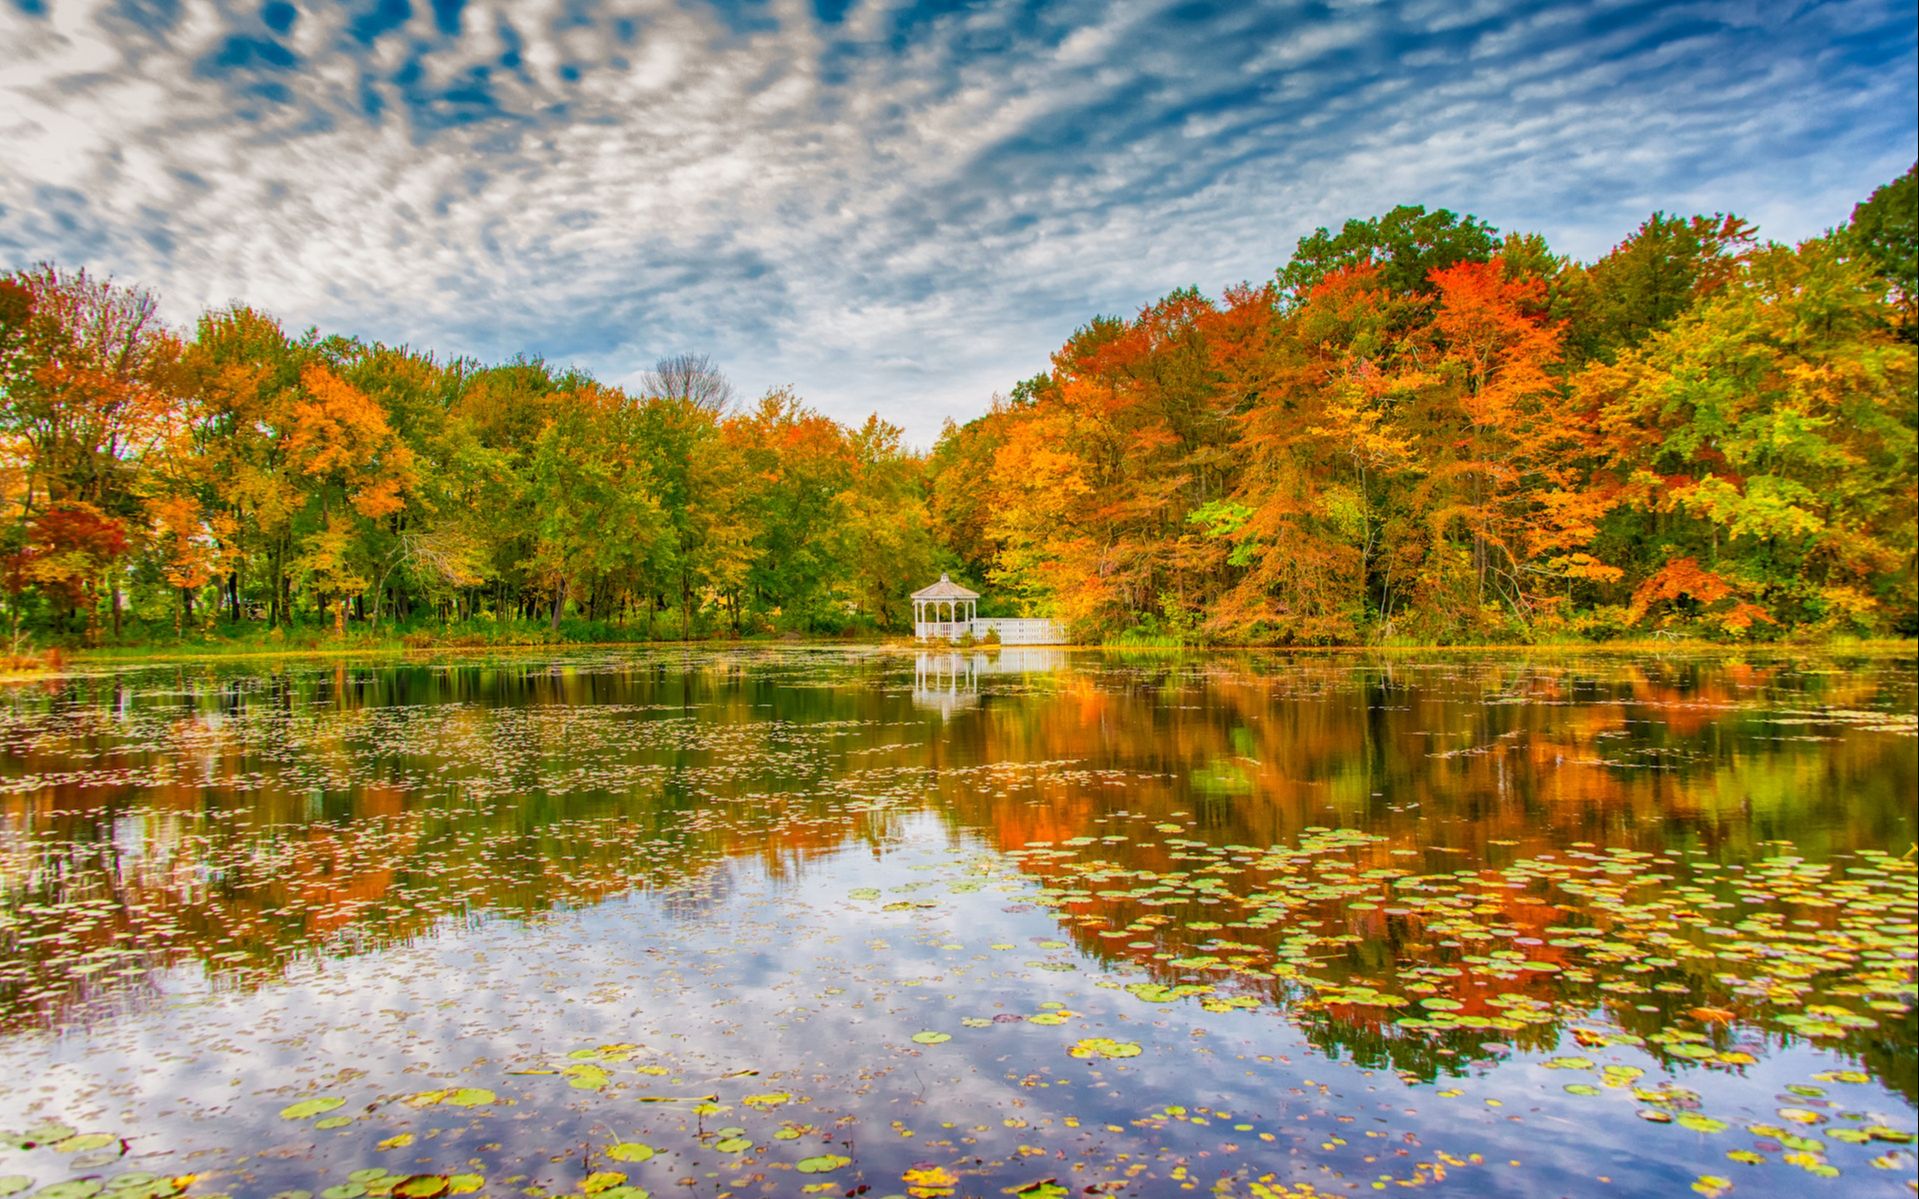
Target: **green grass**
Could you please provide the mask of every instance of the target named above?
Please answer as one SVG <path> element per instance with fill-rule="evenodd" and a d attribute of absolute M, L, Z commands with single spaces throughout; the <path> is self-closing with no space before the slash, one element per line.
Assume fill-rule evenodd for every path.
<path fill-rule="evenodd" d="M 273 630 L 255 622 L 236 627 L 225 624 L 180 636 L 169 626 L 141 624 L 127 626 L 118 642 L 94 647 L 42 649 L 25 643 L 0 656 L 0 680 L 30 679 L 61 671 L 69 665 L 287 657 L 381 656 L 433 651 L 664 644 L 709 641 L 736 641 L 762 644 L 786 640 L 846 640 L 825 635 L 760 632 L 737 637 L 727 628 L 696 623 L 690 637 L 683 634 L 676 612 L 655 620 L 649 637 L 646 623 L 563 619 L 556 630 L 546 621 L 471 621 L 448 624 L 349 625 L 343 633 L 317 623 Z M 1132 628 L 1096 647 L 1119 655 L 1174 656 L 1190 652 L 1277 649 L 1299 652 L 1398 654 L 1517 652 L 1543 656 L 1559 654 L 1776 653 L 1803 650 L 1832 653 L 1919 655 L 1919 641 L 1908 639 L 1865 639 L 1848 636 L 1735 643 L 1714 640 L 1624 638 L 1593 642 L 1559 637 L 1531 643 L 1436 643 L 1401 637 L 1375 644 L 1289 647 L 1251 644 L 1200 644 L 1163 630 Z M 912 645 L 899 637 L 869 631 L 855 637 L 862 643 Z"/>
<path fill-rule="evenodd" d="M 269 629 L 255 622 L 240 626 L 216 625 L 211 629 L 176 635 L 170 627 L 126 627 L 120 639 L 107 644 L 63 651 L 74 661 L 99 663 L 315 655 L 399 654 L 430 650 L 533 648 L 547 646 L 637 644 L 736 639 L 728 628 L 707 628 L 696 623 L 691 637 L 685 636 L 676 615 L 655 621 L 650 634 L 645 622 L 562 620 L 556 629 L 546 621 L 471 621 L 448 624 L 424 623 L 410 626 L 349 624 L 343 632 L 318 624 Z M 20 655 L 12 664 L 16 671 L 30 667 L 31 655 Z M 745 640 L 766 640 L 770 635 L 762 634 Z"/>

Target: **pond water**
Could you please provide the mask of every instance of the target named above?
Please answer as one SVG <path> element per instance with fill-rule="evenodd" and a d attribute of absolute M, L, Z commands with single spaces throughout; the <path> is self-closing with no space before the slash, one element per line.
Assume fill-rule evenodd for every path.
<path fill-rule="evenodd" d="M 1348 1195 L 1413 1187 L 1459 1195 L 1912 1194 L 1919 1017 L 1915 1016 L 1916 669 L 1909 655 L 1838 658 L 1561 654 L 1112 656 L 1033 649 L 974 654 L 787 648 L 600 652 L 369 664 L 179 665 L 98 673 L 0 692 L 0 1195 L 581 1195 Z"/>

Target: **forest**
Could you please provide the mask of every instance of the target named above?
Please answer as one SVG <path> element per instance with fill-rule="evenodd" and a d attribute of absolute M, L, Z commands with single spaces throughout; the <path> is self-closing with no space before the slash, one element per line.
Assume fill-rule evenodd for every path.
<path fill-rule="evenodd" d="M 1126 318 L 1094 317 L 1030 377 L 922 453 L 877 415 L 855 428 L 825 417 L 785 387 L 745 403 L 705 355 L 670 356 L 627 389 L 533 357 L 493 365 L 285 326 L 245 305 L 205 312 L 191 328 L 169 327 L 149 290 L 46 263 L 0 275 L 0 577 L 14 656 L 41 646 L 393 639 L 402 644 L 878 633 L 906 628 L 909 592 L 944 569 L 988 595 L 981 612 L 1053 615 L 1084 641 L 1159 644 L 1453 644 L 1689 636 L 1724 640 L 1897 636 L 1918 633 L 1919 181 L 1911 170 L 1856 205 L 1847 224 L 1792 247 L 1769 241 L 1738 216 L 1653 214 L 1596 262 L 1558 256 L 1542 237 L 1415 205 L 1311 233 L 1269 279 L 1227 287 L 1218 298 L 1182 288 Z"/>

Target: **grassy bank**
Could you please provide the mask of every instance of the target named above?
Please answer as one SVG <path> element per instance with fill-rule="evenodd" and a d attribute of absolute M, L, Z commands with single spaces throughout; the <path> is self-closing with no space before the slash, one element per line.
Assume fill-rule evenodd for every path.
<path fill-rule="evenodd" d="M 640 622 L 562 620 L 557 627 L 545 622 L 470 622 L 448 625 L 382 626 L 350 625 L 343 631 L 319 625 L 271 629 L 254 624 L 176 635 L 172 629 L 126 628 L 120 638 L 92 646 L 58 645 L 42 649 L 23 644 L 0 658 L 0 679 L 57 673 L 73 665 L 289 657 L 375 656 L 453 650 L 490 650 L 687 643 L 691 642 L 770 643 L 798 639 L 796 634 L 760 633 L 738 636 L 729 629 L 695 626 L 690 635 L 676 621 L 660 620 L 650 628 Z"/>
<path fill-rule="evenodd" d="M 1564 654 L 1656 654 L 1693 653 L 1778 655 L 1788 653 L 1903 655 L 1919 657 L 1919 640 L 1895 638 L 1870 639 L 1841 637 L 1735 642 L 1705 638 L 1648 639 L 1642 638 L 1595 641 L 1556 640 L 1531 642 L 1420 643 L 1402 640 L 1378 644 L 1290 646 L 1247 644 L 1107 641 L 1093 648 L 1120 656 L 1175 656 L 1200 653 L 1253 651 L 1296 654 L 1336 654 L 1392 657 L 1474 653 L 1509 653 L 1548 657 Z"/>
<path fill-rule="evenodd" d="M 405 628 L 350 626 L 343 632 L 318 626 L 272 629 L 256 626 L 176 637 L 171 630 L 130 630 L 118 642 L 89 647 L 18 648 L 11 654 L 0 653 L 0 682 L 47 677 L 77 667 L 158 662 L 294 658 L 377 657 L 439 652 L 693 644 L 859 643 L 915 646 L 905 635 L 864 630 L 842 636 L 759 633 L 736 635 L 729 630 L 697 627 L 689 637 L 673 622 L 660 621 L 650 633 L 643 624 L 569 620 L 555 628 L 546 622 L 478 622 Z M 1167 658 L 1199 653 L 1257 652 L 1395 657 L 1458 653 L 1518 653 L 1543 657 L 1577 654 L 1743 653 L 1769 655 L 1792 652 L 1919 656 L 1919 641 L 1908 639 L 1811 638 L 1742 643 L 1703 639 L 1661 638 L 1519 643 L 1425 644 L 1399 640 L 1387 644 L 1316 646 L 1201 644 L 1172 640 L 1117 640 L 1100 645 L 1052 647 L 1094 649 L 1120 657 Z M 955 652 L 992 652 L 997 645 L 922 647 Z"/>

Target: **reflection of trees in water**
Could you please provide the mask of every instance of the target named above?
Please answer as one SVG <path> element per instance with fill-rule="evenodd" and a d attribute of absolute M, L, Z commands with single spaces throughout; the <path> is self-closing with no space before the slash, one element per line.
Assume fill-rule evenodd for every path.
<path fill-rule="evenodd" d="M 181 834 L 165 848 L 166 865 L 120 863 L 113 848 L 72 841 L 41 841 L 28 862 L 11 853 L 0 903 L 12 916 L 0 936 L 0 1028 L 71 1024 L 92 1012 L 138 1005 L 131 992 L 148 993 L 153 972 L 193 961 L 203 963 L 216 986 L 250 987 L 280 977 L 291 964 L 314 955 L 352 955 L 402 945 L 479 917 L 518 918 L 634 892 L 653 895 L 669 915 L 692 919 L 721 902 L 732 879 L 723 864 L 738 857 L 756 858 L 772 871 L 795 872 L 809 856 L 840 850 L 849 836 L 886 841 L 891 818 L 881 813 L 850 815 L 836 826 L 787 829 L 772 845 L 764 823 L 742 830 L 711 822 L 674 828 L 663 810 L 642 796 L 630 801 L 637 810 L 602 804 L 529 832 L 504 806 L 455 814 L 431 810 L 358 817 L 349 824 L 300 827 L 255 835 L 216 821 Z M 76 921 L 73 914 L 96 911 L 104 918 Z"/>
<path fill-rule="evenodd" d="M 1901 798 L 1914 790 L 1909 740 L 1852 735 L 1826 721 L 1827 742 L 1784 741 L 1754 700 L 1857 709 L 1885 700 L 1877 680 L 1816 680 L 1812 694 L 1763 695 L 1777 671 L 1630 668 L 1599 679 L 1556 669 L 1378 669 L 1353 684 L 1175 664 L 1128 671 L 1126 680 L 1068 681 L 1057 704 L 993 708 L 949 756 L 1072 762 L 1081 767 L 981 785 L 966 774 L 946 779 L 940 791 L 956 821 L 992 830 L 1002 850 L 1125 831 L 1133 838 L 1079 848 L 1078 860 L 1110 862 L 1138 877 L 1203 870 L 1168 842 L 1137 835 L 1161 821 L 1211 845 L 1289 845 L 1312 826 L 1361 826 L 1387 840 L 1353 853 L 1355 871 L 1410 863 L 1415 874 L 1493 867 L 1587 842 L 1659 852 L 1693 846 L 1728 864 L 1776 852 L 1766 840 L 1791 833 L 1811 855 L 1882 846 L 1901 829 Z M 1582 1012 L 1646 1037 L 1686 1022 L 1691 1008 L 1732 1004 L 1717 961 L 1650 968 L 1629 1000 L 1551 974 L 1518 980 L 1477 970 L 1462 952 L 1436 948 L 1416 917 L 1345 911 L 1337 902 L 1290 913 L 1280 928 L 1229 934 L 1270 953 L 1302 928 L 1351 940 L 1315 972 L 1326 981 L 1362 981 L 1392 992 L 1415 965 L 1454 972 L 1441 992 L 1467 1017 L 1498 1015 L 1487 999 L 1519 993 L 1558 1013 L 1550 1023 L 1488 1032 L 1397 1029 L 1398 1009 L 1315 1003 L 1310 988 L 1250 975 L 1169 967 L 1166 960 L 1199 956 L 1219 933 L 1191 926 L 1225 919 L 1199 902 L 1158 906 L 1087 894 L 1083 876 L 1047 858 L 1022 857 L 1022 867 L 1065 896 L 1060 911 L 1081 952 L 1171 985 L 1199 981 L 1302 1011 L 1308 1036 L 1323 1049 L 1428 1077 L 1512 1047 L 1546 1047 Z M 1486 921 L 1532 943 L 1531 957 L 1563 962 L 1547 929 L 1558 923 L 1592 926 L 1606 915 L 1571 898 L 1497 892 Z M 1870 1064 L 1887 1083 L 1913 1095 L 1911 1012 L 1830 1044 Z M 1803 1001 L 1860 1008 L 1857 996 L 1831 994 L 1827 978 Z M 1144 818 L 1127 826 L 1098 823 L 1119 810 Z M 1727 1029 L 1707 1024 L 1708 1039 L 1725 1049 Z M 1896 1069 L 1885 1069 L 1890 1045 L 1904 1050 Z M 1123 788 L 1100 771 L 1125 772 Z M 1099 935 L 1132 928 L 1130 939 Z"/>
<path fill-rule="evenodd" d="M 789 727 L 766 723 L 770 680 L 637 670 L 616 685 L 591 674 L 568 678 L 543 669 L 499 675 L 476 686 L 459 672 L 378 671 L 359 681 L 343 670 L 249 679 L 244 686 L 171 682 L 124 702 L 133 689 L 75 686 L 35 711 L 6 710 L 10 773 L 43 777 L 93 759 L 129 765 L 146 785 L 116 781 L 104 771 L 7 797 L 0 848 L 0 1027 L 63 1023 L 150 990 L 153 971 L 201 961 L 217 985 L 255 986 L 305 955 L 362 953 L 407 942 L 479 914 L 512 916 L 596 903 L 610 894 L 653 890 L 682 915 L 711 900 L 715 863 L 751 855 L 775 878 L 854 835 L 880 842 L 890 836 L 883 812 L 814 821 L 799 810 L 828 770 L 827 755 Z M 474 798 L 511 773 L 573 771 L 571 794 L 532 788 Z M 595 761 L 644 759 L 646 786 L 610 790 Z M 591 727 L 569 718 L 640 699 L 645 713 L 619 712 Z M 821 691 L 783 702 L 788 719 L 821 709 Z M 778 802 L 715 806 L 744 792 L 765 792 Z M 633 747 L 623 741 L 642 723 L 654 735 Z M 124 850 L 111 836 L 117 822 L 127 830 Z"/>
<path fill-rule="evenodd" d="M 1084 660 L 1053 675 L 973 676 L 982 704 L 946 719 L 913 708 L 898 658 L 687 653 L 608 668 L 513 664 L 281 672 L 265 676 L 148 672 L 14 697 L 0 713 L 8 777 L 93 770 L 99 775 L 8 795 L 0 812 L 0 1025 L 59 1023 L 150 1001 L 152 970 L 198 960 L 224 985 L 253 985 L 303 956 L 377 951 L 482 915 L 523 915 L 644 889 L 682 919 L 711 910 L 736 858 L 780 878 L 854 837 L 879 846 L 894 834 L 888 806 L 933 799 L 954 824 L 981 829 L 1002 849 L 1124 832 L 1132 838 L 1079 851 L 1160 875 L 1197 868 L 1173 836 L 1217 846 L 1290 846 L 1310 827 L 1361 827 L 1385 840 L 1348 850 L 1356 870 L 1395 866 L 1426 874 L 1501 865 L 1584 841 L 1656 852 L 1692 845 L 1727 863 L 1769 853 L 1762 840 L 1789 834 L 1813 857 L 1898 835 L 1915 784 L 1910 741 L 1833 725 L 1776 726 L 1765 709 L 1911 707 L 1910 671 L 1815 676 L 1733 663 L 1377 662 L 1359 657 Z M 1219 989 L 1293 1007 L 1320 1048 L 1429 1077 L 1511 1046 L 1544 1046 L 1583 1007 L 1646 1036 L 1719 995 L 1709 967 L 1660 968 L 1641 981 L 1685 983 L 1683 997 L 1649 990 L 1626 1003 L 1562 978 L 1485 978 L 1413 917 L 1320 905 L 1267 929 L 1198 930 L 1216 906 L 1070 896 L 1060 912 L 1081 951 L 1170 985 L 1197 977 L 1163 959 L 1192 956 L 1219 934 L 1271 954 L 1302 929 L 1342 938 L 1315 974 L 1392 986 L 1414 966 L 1458 970 L 1444 985 L 1467 1016 L 1496 1012 L 1486 1000 L 1515 992 L 1560 1011 L 1552 1024 L 1490 1032 L 1407 1032 L 1392 1009 L 1314 1002 L 1311 990 L 1285 978 L 1204 972 Z M 1543 943 L 1545 928 L 1592 917 L 1566 898 L 1496 890 L 1483 919 Z M 1914 1038 L 1911 1011 L 1844 1044 L 1910 1097 Z M 1070 893 L 1077 879 L 1039 859 L 1020 867 Z M 1179 834 L 1132 836 L 1156 823 L 1178 823 Z M 1131 938 L 1100 937 L 1150 917 Z"/>
<path fill-rule="evenodd" d="M 1712 851 L 1751 852 L 1758 840 L 1789 832 L 1806 852 L 1882 846 L 1905 834 L 1902 814 L 1916 783 L 1909 740 L 1847 734 L 1842 725 L 1791 729 L 1836 736 L 1821 742 L 1785 741 L 1760 704 L 1865 708 L 1888 686 L 1880 675 L 1795 677 L 1807 690 L 1765 689 L 1745 670 L 1710 673 L 1618 664 L 1603 677 L 1556 668 L 1476 664 L 1372 667 L 1344 657 L 1278 675 L 1226 665 L 1167 665 L 1067 676 L 1046 702 L 993 706 L 928 748 L 934 764 L 1072 760 L 1084 766 L 1167 776 L 1128 787 L 1193 810 L 1201 832 L 1268 845 L 1327 819 L 1483 855 L 1491 840 L 1514 840 L 1519 857 L 1581 839 L 1658 849 L 1688 835 Z M 1894 680 L 1892 700 L 1911 704 L 1910 672 Z"/>

